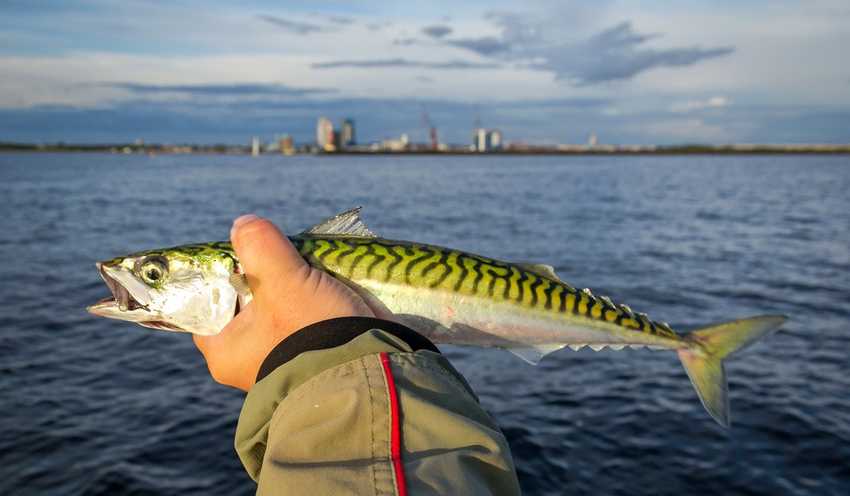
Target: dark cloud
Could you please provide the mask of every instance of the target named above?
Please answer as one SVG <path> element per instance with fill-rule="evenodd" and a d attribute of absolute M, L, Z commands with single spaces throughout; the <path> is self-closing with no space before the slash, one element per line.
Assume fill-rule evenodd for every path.
<path fill-rule="evenodd" d="M 557 79 L 571 80 L 581 85 L 630 78 L 642 72 L 658 67 L 671 67 L 692 65 L 703 60 L 727 55 L 735 52 L 733 47 L 700 48 L 696 46 L 679 48 L 659 49 L 643 48 L 639 45 L 658 36 L 637 33 L 627 21 L 611 28 L 607 29 L 576 45 L 549 48 L 545 53 L 546 62 L 539 65 L 542 69 L 555 71 Z"/>
<path fill-rule="evenodd" d="M 456 60 L 441 62 L 418 61 L 399 58 L 391 59 L 361 60 L 343 60 L 311 64 L 311 67 L 315 69 L 325 69 L 349 67 L 350 68 L 397 68 L 401 67 L 412 68 L 451 69 L 493 69 L 500 68 L 502 64 L 496 63 L 485 63 Z"/>
<path fill-rule="evenodd" d="M 445 25 L 433 25 L 422 28 L 422 32 L 428 36 L 434 38 L 442 38 L 452 33 L 453 29 L 449 26 Z"/>
<path fill-rule="evenodd" d="M 586 85 L 610 81 L 628 79 L 642 72 L 659 67 L 678 67 L 691 65 L 707 59 L 728 55 L 734 52 L 734 47 L 729 46 L 706 48 L 695 46 L 657 49 L 645 47 L 646 43 L 659 37 L 658 34 L 637 33 L 630 22 L 623 22 L 582 40 L 566 42 L 561 40 L 562 30 L 553 28 L 550 22 L 534 22 L 515 15 L 491 13 L 487 17 L 501 27 L 501 36 L 494 37 L 450 39 L 443 41 L 448 45 L 469 50 L 481 56 L 507 61 L 518 62 L 528 68 L 553 72 L 557 79 L 571 82 L 577 85 Z"/>
<path fill-rule="evenodd" d="M 284 19 L 276 16 L 264 15 L 259 15 L 258 18 L 285 30 L 298 34 L 304 35 L 316 32 L 325 31 L 325 27 L 319 25 L 303 22 Z"/>
<path fill-rule="evenodd" d="M 510 43 L 504 40 L 494 37 L 482 37 L 480 38 L 468 38 L 462 39 L 446 40 L 446 44 L 460 48 L 470 50 L 484 56 L 492 56 L 510 50 Z"/>
<path fill-rule="evenodd" d="M 117 83 L 100 83 L 96 86 L 122 89 L 139 94 L 177 93 L 202 97 L 217 96 L 302 96 L 314 94 L 324 94 L 336 92 L 336 89 L 296 87 L 277 84 L 255 84 L 251 83 L 237 84 L 176 85 L 159 85 L 123 82 Z"/>

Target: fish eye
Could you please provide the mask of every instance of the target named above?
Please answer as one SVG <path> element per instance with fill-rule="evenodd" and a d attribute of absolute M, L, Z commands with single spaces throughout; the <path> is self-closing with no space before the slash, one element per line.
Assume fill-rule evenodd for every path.
<path fill-rule="evenodd" d="M 168 268 L 167 260 L 160 256 L 152 256 L 144 259 L 139 263 L 137 271 L 143 281 L 150 285 L 154 285 L 160 283 L 167 274 Z"/>

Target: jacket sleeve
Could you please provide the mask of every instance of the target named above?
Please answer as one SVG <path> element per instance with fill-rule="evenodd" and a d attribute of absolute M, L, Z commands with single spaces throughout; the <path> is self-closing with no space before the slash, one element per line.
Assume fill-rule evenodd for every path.
<path fill-rule="evenodd" d="M 491 417 L 482 409 L 468 384 L 428 340 L 398 324 L 375 319 L 347 318 L 321 322 L 297 332 L 279 344 L 262 365 L 257 382 L 247 395 L 237 426 L 235 447 L 249 475 L 258 483 L 258 494 L 293 495 L 355 494 L 360 495 L 480 494 L 519 495 L 519 487 L 507 440 Z"/>

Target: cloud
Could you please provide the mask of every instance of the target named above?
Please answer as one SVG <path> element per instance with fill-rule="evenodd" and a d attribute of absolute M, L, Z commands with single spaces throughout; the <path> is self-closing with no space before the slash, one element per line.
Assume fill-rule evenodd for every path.
<path fill-rule="evenodd" d="M 684 102 L 674 103 L 671 107 L 670 111 L 680 113 L 715 108 L 721 108 L 726 107 L 730 104 L 730 100 L 724 96 L 714 96 L 703 100 L 691 100 Z"/>
<path fill-rule="evenodd" d="M 442 69 L 494 69 L 502 67 L 500 63 L 478 62 L 472 62 L 460 60 L 454 60 L 442 62 L 418 61 L 399 58 L 391 59 L 359 60 L 344 60 L 316 63 L 310 66 L 315 69 L 327 69 L 348 67 L 351 68 L 383 68 L 398 67 L 419 68 Z"/>
<path fill-rule="evenodd" d="M 344 16 L 331 16 L 327 18 L 331 22 L 337 24 L 346 25 L 354 23 L 355 21 L 353 18 Z"/>
<path fill-rule="evenodd" d="M 319 32 L 327 30 L 325 27 L 309 23 L 284 19 L 280 17 L 268 15 L 260 15 L 257 17 L 278 27 L 296 34 L 305 35 L 315 32 Z"/>
<path fill-rule="evenodd" d="M 422 32 L 428 36 L 434 38 L 442 38 L 452 33 L 453 29 L 449 26 L 445 25 L 433 25 L 422 28 Z"/>
<path fill-rule="evenodd" d="M 484 56 L 492 56 L 504 52 L 509 51 L 511 45 L 508 41 L 494 37 L 482 37 L 478 38 L 468 38 L 462 39 L 446 40 L 446 44 L 460 48 L 470 50 Z"/>
<path fill-rule="evenodd" d="M 644 35 L 635 32 L 630 23 L 625 22 L 601 32 L 578 44 L 552 47 L 542 52 L 547 61 L 538 65 L 544 69 L 554 71 L 558 79 L 569 80 L 579 85 L 584 85 L 631 78 L 640 73 L 658 67 L 671 67 L 691 65 L 703 60 L 728 55 L 735 50 L 731 47 L 703 48 L 694 46 L 681 48 L 657 49 L 643 48 L 639 46 L 658 35 Z"/>
<path fill-rule="evenodd" d="M 549 21 L 531 21 L 515 15 L 492 13 L 486 17 L 498 25 L 501 30 L 500 36 L 444 40 L 447 45 L 468 50 L 485 57 L 518 62 L 530 69 L 553 72 L 558 80 L 568 81 L 578 86 L 628 79 L 653 68 L 688 66 L 707 59 L 724 56 L 734 52 L 734 47 L 728 46 L 705 48 L 697 46 L 669 48 L 648 48 L 645 43 L 659 38 L 660 34 L 646 34 L 637 32 L 630 22 L 622 22 L 583 39 L 564 41 L 563 29 L 555 29 Z"/>
<path fill-rule="evenodd" d="M 398 46 L 409 46 L 414 45 L 419 43 L 419 40 L 413 38 L 407 37 L 409 38 L 398 38 L 393 40 L 391 44 Z"/>
<path fill-rule="evenodd" d="M 118 82 L 116 83 L 98 83 L 97 86 L 113 88 L 126 90 L 138 94 L 184 94 L 201 97 L 218 96 L 302 96 L 316 94 L 336 93 L 337 89 L 294 87 L 278 84 L 260 84 L 252 83 L 230 84 L 167 85 L 144 84 L 138 83 Z"/>

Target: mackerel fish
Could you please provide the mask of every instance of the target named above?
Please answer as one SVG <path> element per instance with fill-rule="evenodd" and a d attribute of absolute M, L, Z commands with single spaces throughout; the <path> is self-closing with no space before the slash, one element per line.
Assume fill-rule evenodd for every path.
<path fill-rule="evenodd" d="M 359 209 L 352 209 L 329 219 L 289 239 L 310 265 L 325 271 L 355 290 L 372 305 L 379 305 L 393 313 L 397 319 L 436 343 L 504 348 L 535 365 L 544 355 L 560 349 L 644 347 L 676 351 L 704 407 L 717 422 L 728 428 L 730 420 L 724 360 L 779 327 L 787 320 L 783 315 L 764 315 L 726 322 L 680 335 L 664 322 L 654 320 L 604 296 L 597 296 L 587 289 L 577 289 L 559 278 L 550 265 L 511 263 L 460 251 L 416 242 L 387 240 L 374 235 L 359 218 Z M 134 322 L 151 328 L 207 335 L 217 334 L 252 298 L 234 250 L 229 242 L 214 242 L 145 251 L 97 263 L 97 268 L 113 295 L 87 308 L 94 315 Z"/>

